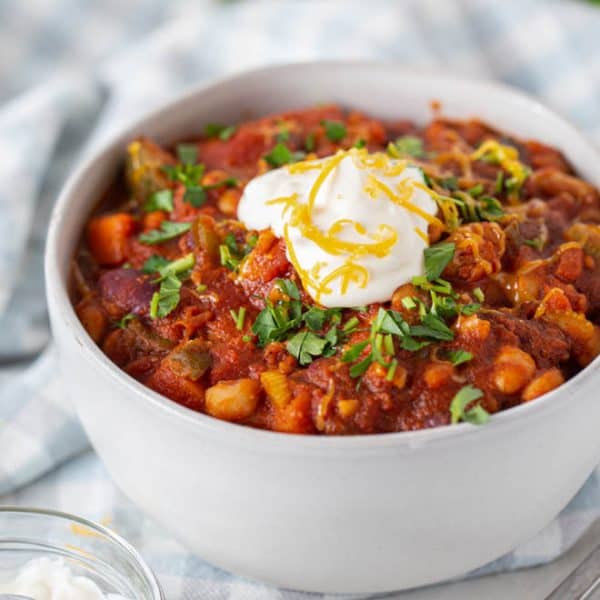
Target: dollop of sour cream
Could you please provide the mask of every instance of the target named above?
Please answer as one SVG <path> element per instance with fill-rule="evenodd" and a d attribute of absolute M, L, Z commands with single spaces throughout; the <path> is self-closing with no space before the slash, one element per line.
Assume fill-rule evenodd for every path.
<path fill-rule="evenodd" d="M 12 577 L 12 581 L 8 583 L 0 583 L 0 593 L 23 595 L 34 600 L 128 600 L 122 596 L 117 594 L 104 594 L 95 582 L 86 577 L 75 575 L 62 559 L 52 559 L 43 557 L 28 562 Z"/>
<path fill-rule="evenodd" d="M 427 190 L 422 171 L 403 160 L 394 159 L 383 153 L 370 154 L 364 149 L 351 149 L 326 158 L 299 162 L 268 172 L 250 181 L 245 189 L 238 208 L 238 217 L 248 228 L 260 230 L 270 227 L 276 235 L 285 239 L 288 258 L 298 273 L 305 289 L 316 302 L 328 307 L 350 307 L 389 300 L 398 286 L 423 273 L 423 249 L 428 245 L 427 228 L 429 223 L 435 221 L 436 203 Z"/>

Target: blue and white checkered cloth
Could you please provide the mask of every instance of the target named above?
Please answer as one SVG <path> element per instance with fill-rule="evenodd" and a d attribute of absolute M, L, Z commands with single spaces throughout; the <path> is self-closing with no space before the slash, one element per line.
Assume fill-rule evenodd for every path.
<path fill-rule="evenodd" d="M 326 58 L 381 59 L 473 77 L 498 79 L 529 91 L 571 119 L 600 144 L 600 9 L 573 1 L 519 0 L 437 0 L 240 3 L 144 0 L 93 2 L 4 0 L 0 9 L 0 142 L 0 503 L 58 508 L 98 520 L 109 520 L 112 527 L 136 545 L 156 572 L 170 599 L 305 598 L 304 594 L 280 591 L 232 577 L 191 555 L 148 520 L 114 488 L 74 418 L 58 377 L 46 319 L 41 257 L 48 215 L 61 183 L 79 157 L 130 118 L 188 86 L 222 75 L 264 64 Z M 534 539 L 477 573 L 518 568 L 548 562 L 567 550 L 600 514 L 600 476 L 597 471 L 563 513 Z"/>

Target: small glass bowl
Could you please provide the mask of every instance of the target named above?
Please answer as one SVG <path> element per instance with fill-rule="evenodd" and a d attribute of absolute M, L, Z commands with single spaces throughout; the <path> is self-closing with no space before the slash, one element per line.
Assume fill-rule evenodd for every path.
<path fill-rule="evenodd" d="M 73 573 L 93 580 L 105 594 L 118 594 L 129 600 L 165 600 L 157 579 L 135 549 L 119 536 L 105 527 L 77 516 L 50 510 L 0 506 L 0 583 L 8 583 L 29 560 L 45 557 L 63 560 Z"/>

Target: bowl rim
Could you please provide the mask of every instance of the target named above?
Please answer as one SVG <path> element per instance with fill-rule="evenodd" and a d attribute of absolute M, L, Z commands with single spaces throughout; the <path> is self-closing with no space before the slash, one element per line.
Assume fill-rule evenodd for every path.
<path fill-rule="evenodd" d="M 64 216 L 75 190 L 88 171 L 93 171 L 94 165 L 146 124 L 159 119 L 164 112 L 169 111 L 218 86 L 231 84 L 249 77 L 271 75 L 276 76 L 279 71 L 312 68 L 375 68 L 382 65 L 393 68 L 404 77 L 435 82 L 438 87 L 445 82 L 462 85 L 487 95 L 497 93 L 528 106 L 542 118 L 549 118 L 570 132 L 591 156 L 595 155 L 600 163 L 600 154 L 594 145 L 573 124 L 529 94 L 500 82 L 449 75 L 433 69 L 415 69 L 391 62 L 364 60 L 326 60 L 276 64 L 242 71 L 192 86 L 165 100 L 135 119 L 127 120 L 97 148 L 86 154 L 63 185 L 51 214 L 45 250 L 46 292 L 49 300 L 55 301 L 58 308 L 54 313 L 68 329 L 83 353 L 100 370 L 130 392 L 131 397 L 167 417 L 196 430 L 199 435 L 203 433 L 224 436 L 233 444 L 254 447 L 269 447 L 275 443 L 279 451 L 296 454 L 340 451 L 340 456 L 347 456 L 348 451 L 360 453 L 367 451 L 394 451 L 400 448 L 411 449 L 473 435 L 490 435 L 560 409 L 563 403 L 596 372 L 600 370 L 600 356 L 557 388 L 536 399 L 494 414 L 484 427 L 465 423 L 443 425 L 421 430 L 341 436 L 284 433 L 260 429 L 219 419 L 183 406 L 142 384 L 112 363 L 91 338 L 77 317 L 68 295 L 66 282 L 62 281 L 56 251 Z"/>
<path fill-rule="evenodd" d="M 30 515 L 45 516 L 75 523 L 104 536 L 121 548 L 132 558 L 141 570 L 141 573 L 149 585 L 153 600 L 164 600 L 164 594 L 157 578 L 149 566 L 138 551 L 126 540 L 111 529 L 101 524 L 80 516 L 65 512 L 52 509 L 32 507 L 27 507 L 8 505 L 0 506 L 0 514 Z"/>

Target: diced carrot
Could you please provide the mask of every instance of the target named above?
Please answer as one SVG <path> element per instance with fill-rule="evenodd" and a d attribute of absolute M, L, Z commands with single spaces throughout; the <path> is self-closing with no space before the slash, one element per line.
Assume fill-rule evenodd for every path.
<path fill-rule="evenodd" d="M 93 218 L 88 225 L 87 237 L 89 246 L 92 253 L 97 262 L 102 265 L 117 265 L 123 262 L 126 257 L 126 253 L 127 241 L 134 231 L 135 225 L 134 219 L 130 214 L 124 213 L 115 213 L 117 214 L 104 215 Z"/>
<path fill-rule="evenodd" d="M 143 227 L 144 231 L 160 228 L 161 224 L 165 220 L 166 214 L 165 212 L 159 210 L 157 211 L 153 211 L 146 214 L 143 219 Z"/>

